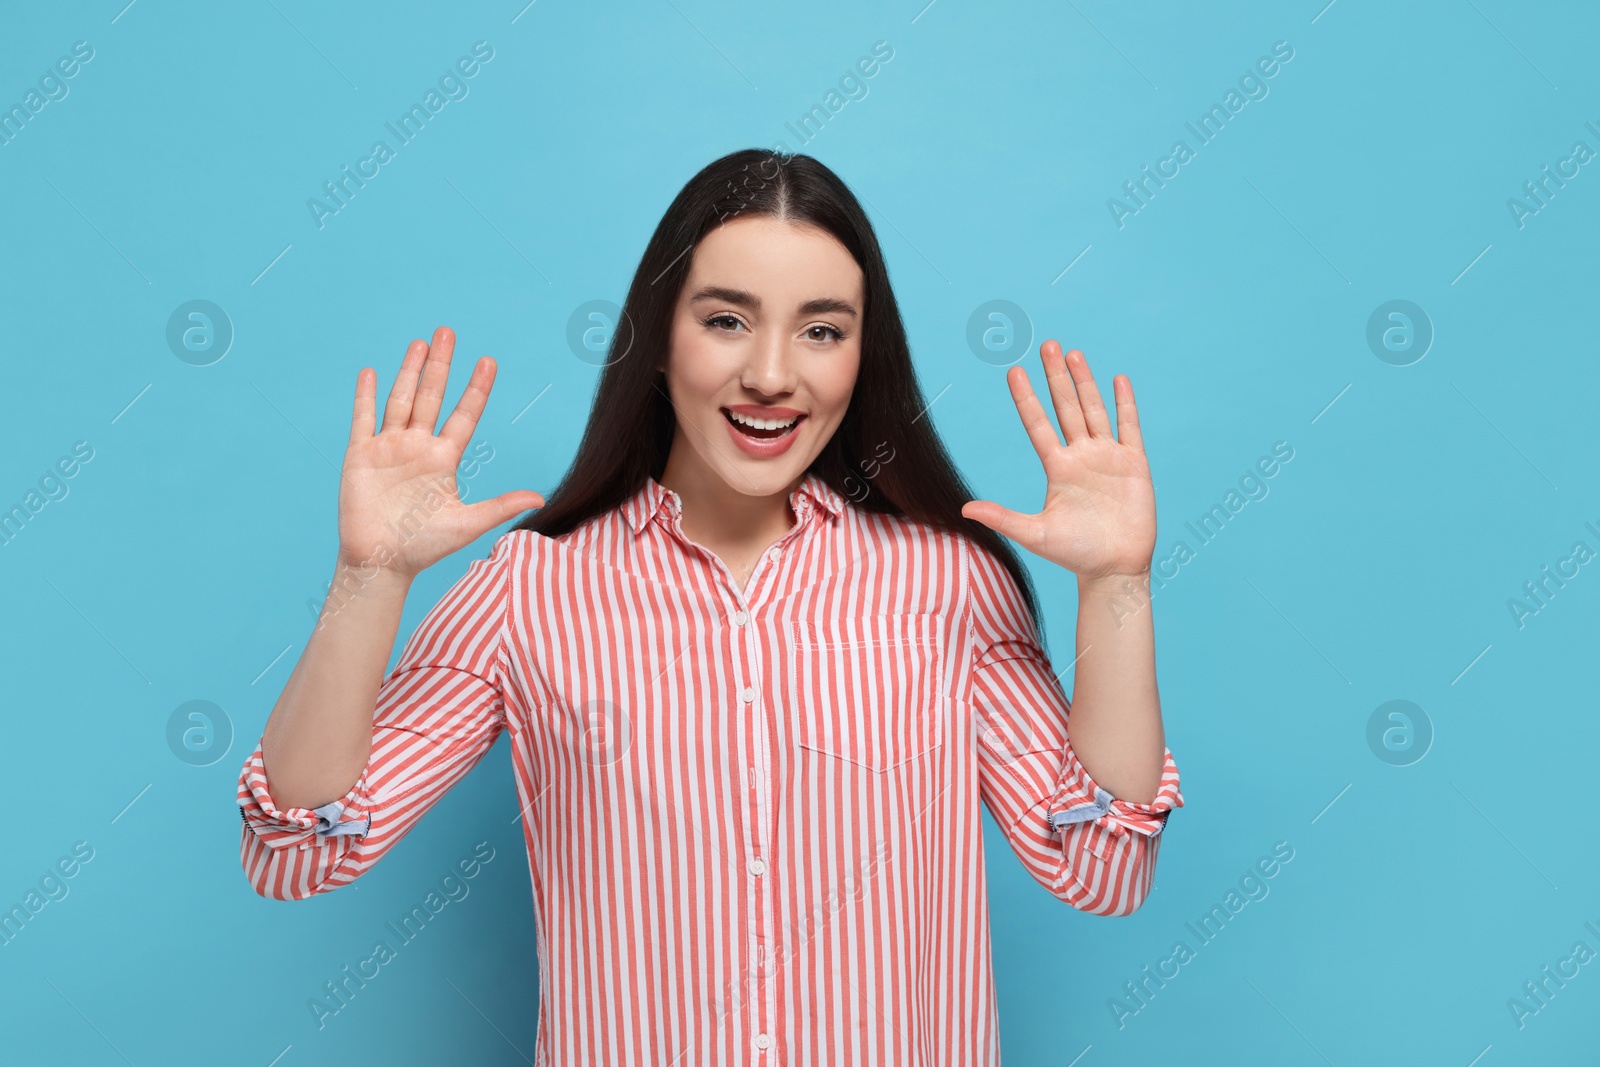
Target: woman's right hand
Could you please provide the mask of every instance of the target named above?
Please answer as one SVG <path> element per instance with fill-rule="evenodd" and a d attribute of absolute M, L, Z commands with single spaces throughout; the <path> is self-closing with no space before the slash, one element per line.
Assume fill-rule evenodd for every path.
<path fill-rule="evenodd" d="M 479 360 L 460 400 L 436 437 L 434 431 L 447 383 L 455 338 L 449 327 L 436 329 L 431 346 L 418 339 L 409 346 L 385 408 L 381 430 L 375 433 L 376 371 L 365 367 L 359 372 L 350 439 L 341 476 L 338 512 L 340 564 L 370 574 L 373 568 L 407 582 L 428 566 L 478 539 L 483 533 L 522 512 L 545 504 L 541 494 L 519 489 L 467 506 L 459 498 L 456 471 L 487 401 L 497 364 L 487 356 Z"/>

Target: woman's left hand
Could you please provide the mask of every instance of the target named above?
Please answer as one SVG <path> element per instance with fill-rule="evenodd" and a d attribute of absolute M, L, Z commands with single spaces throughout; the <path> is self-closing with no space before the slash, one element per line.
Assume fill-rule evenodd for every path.
<path fill-rule="evenodd" d="M 988 526 L 1032 552 L 1077 574 L 1081 582 L 1148 574 L 1155 545 L 1156 515 L 1153 486 L 1142 442 L 1131 383 L 1124 374 L 1113 378 L 1119 440 L 1114 436 L 1107 411 L 1083 354 L 1075 349 L 1064 354 L 1053 338 L 1040 346 L 1041 357 L 1055 410 L 1067 443 L 1062 444 L 1039 399 L 1034 395 L 1026 370 L 1018 365 L 1007 370 L 1007 379 L 1022 422 L 1042 462 L 1048 482 L 1043 509 L 1034 516 L 1013 511 L 991 501 L 973 500 L 963 506 L 962 515 Z"/>

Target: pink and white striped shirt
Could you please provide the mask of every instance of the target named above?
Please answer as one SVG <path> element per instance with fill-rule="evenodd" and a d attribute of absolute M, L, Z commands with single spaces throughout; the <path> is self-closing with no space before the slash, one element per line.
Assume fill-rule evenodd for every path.
<path fill-rule="evenodd" d="M 968 1065 L 1000 1062 L 979 801 L 983 800 L 1029 873 L 1056 897 L 1085 912 L 1132 913 L 1147 895 L 1167 814 L 1183 803 L 1169 750 L 1158 796 L 1150 805 L 1116 800 L 1092 781 L 1067 742 L 1068 704 L 1015 583 L 995 558 L 966 537 L 855 507 L 813 473 L 788 497 L 797 524 L 767 549 L 742 590 L 719 559 L 683 535 L 679 496 L 652 479 L 627 501 L 556 539 L 518 529 L 503 534 L 421 621 L 378 694 L 370 763 L 346 796 L 313 810 L 274 804 L 258 745 L 239 778 L 243 869 L 260 895 L 296 900 L 348 884 L 373 866 L 508 729 L 531 874 L 540 966 L 537 1065 Z"/>

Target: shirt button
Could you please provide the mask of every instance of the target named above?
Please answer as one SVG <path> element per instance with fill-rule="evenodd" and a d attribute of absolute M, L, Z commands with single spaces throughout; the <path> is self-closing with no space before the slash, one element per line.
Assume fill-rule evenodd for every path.
<path fill-rule="evenodd" d="M 781 547 L 774 547 L 769 550 L 769 558 L 776 560 L 781 556 L 782 551 Z"/>
<path fill-rule="evenodd" d="M 766 869 L 766 865 L 762 859 L 758 857 L 752 860 L 749 865 L 749 869 L 752 874 L 758 876 L 762 875 Z"/>
<path fill-rule="evenodd" d="M 755 1042 L 758 1048 L 765 1049 L 771 1045 L 771 1039 L 769 1035 L 765 1033 L 756 1035 Z"/>
<path fill-rule="evenodd" d="M 748 614 L 744 610 L 740 610 L 733 615 L 732 620 L 735 626 L 743 626 L 748 620 Z"/>
<path fill-rule="evenodd" d="M 743 701 L 748 703 L 754 701 L 756 694 L 753 687 L 745 687 L 740 694 Z"/>

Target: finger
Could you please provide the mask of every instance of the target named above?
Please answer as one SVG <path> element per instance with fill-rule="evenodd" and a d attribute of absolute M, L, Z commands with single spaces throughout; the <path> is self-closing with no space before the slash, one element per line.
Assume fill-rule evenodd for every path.
<path fill-rule="evenodd" d="M 452 442 L 458 452 L 464 452 L 477 426 L 483 412 L 496 375 L 496 363 L 491 357 L 482 357 L 478 362 L 462 395 L 454 409 L 445 422 L 439 436 Z"/>
<path fill-rule="evenodd" d="M 1077 389 L 1058 342 L 1051 338 L 1041 345 L 1041 359 L 1062 432 L 1068 446 L 1089 434 L 1079 402 Z"/>
<path fill-rule="evenodd" d="M 404 429 L 409 421 L 418 375 L 427 356 L 428 344 L 417 338 L 409 346 L 389 395 L 380 432 Z"/>
<path fill-rule="evenodd" d="M 1047 465 L 1053 462 L 1056 451 L 1061 447 L 1061 442 L 1054 427 L 1032 388 L 1026 370 L 1018 366 L 1007 371 L 1007 381 L 1025 429 L 1041 461 Z"/>
<path fill-rule="evenodd" d="M 975 500 L 962 505 L 961 514 L 965 517 L 976 521 L 1032 550 L 1033 546 L 1039 543 L 1040 519 L 1038 515 L 1028 515 L 1011 510 L 991 501 Z"/>
<path fill-rule="evenodd" d="M 1073 349 L 1063 358 L 1071 371 L 1086 425 L 1090 436 L 1112 436 L 1109 414 L 1082 351 Z"/>
<path fill-rule="evenodd" d="M 462 511 L 466 524 L 474 531 L 476 536 L 509 520 L 528 510 L 543 507 L 545 502 L 543 495 L 533 491 L 514 490 L 488 500 L 465 506 Z"/>
<path fill-rule="evenodd" d="M 376 382 L 376 373 L 369 368 L 364 367 L 359 371 L 355 397 L 350 438 L 350 444 L 354 444 L 373 435 L 376 422 L 375 402 Z"/>
<path fill-rule="evenodd" d="M 1117 426 L 1120 442 L 1143 452 L 1143 445 L 1137 409 L 1130 378 L 1122 374 L 1113 378 L 1113 383 L 1117 414 Z"/>
<path fill-rule="evenodd" d="M 450 363 L 455 343 L 455 335 L 448 327 L 440 326 L 435 331 L 421 375 L 408 425 L 412 428 L 426 429 L 430 434 L 434 432 L 449 376 Z"/>

